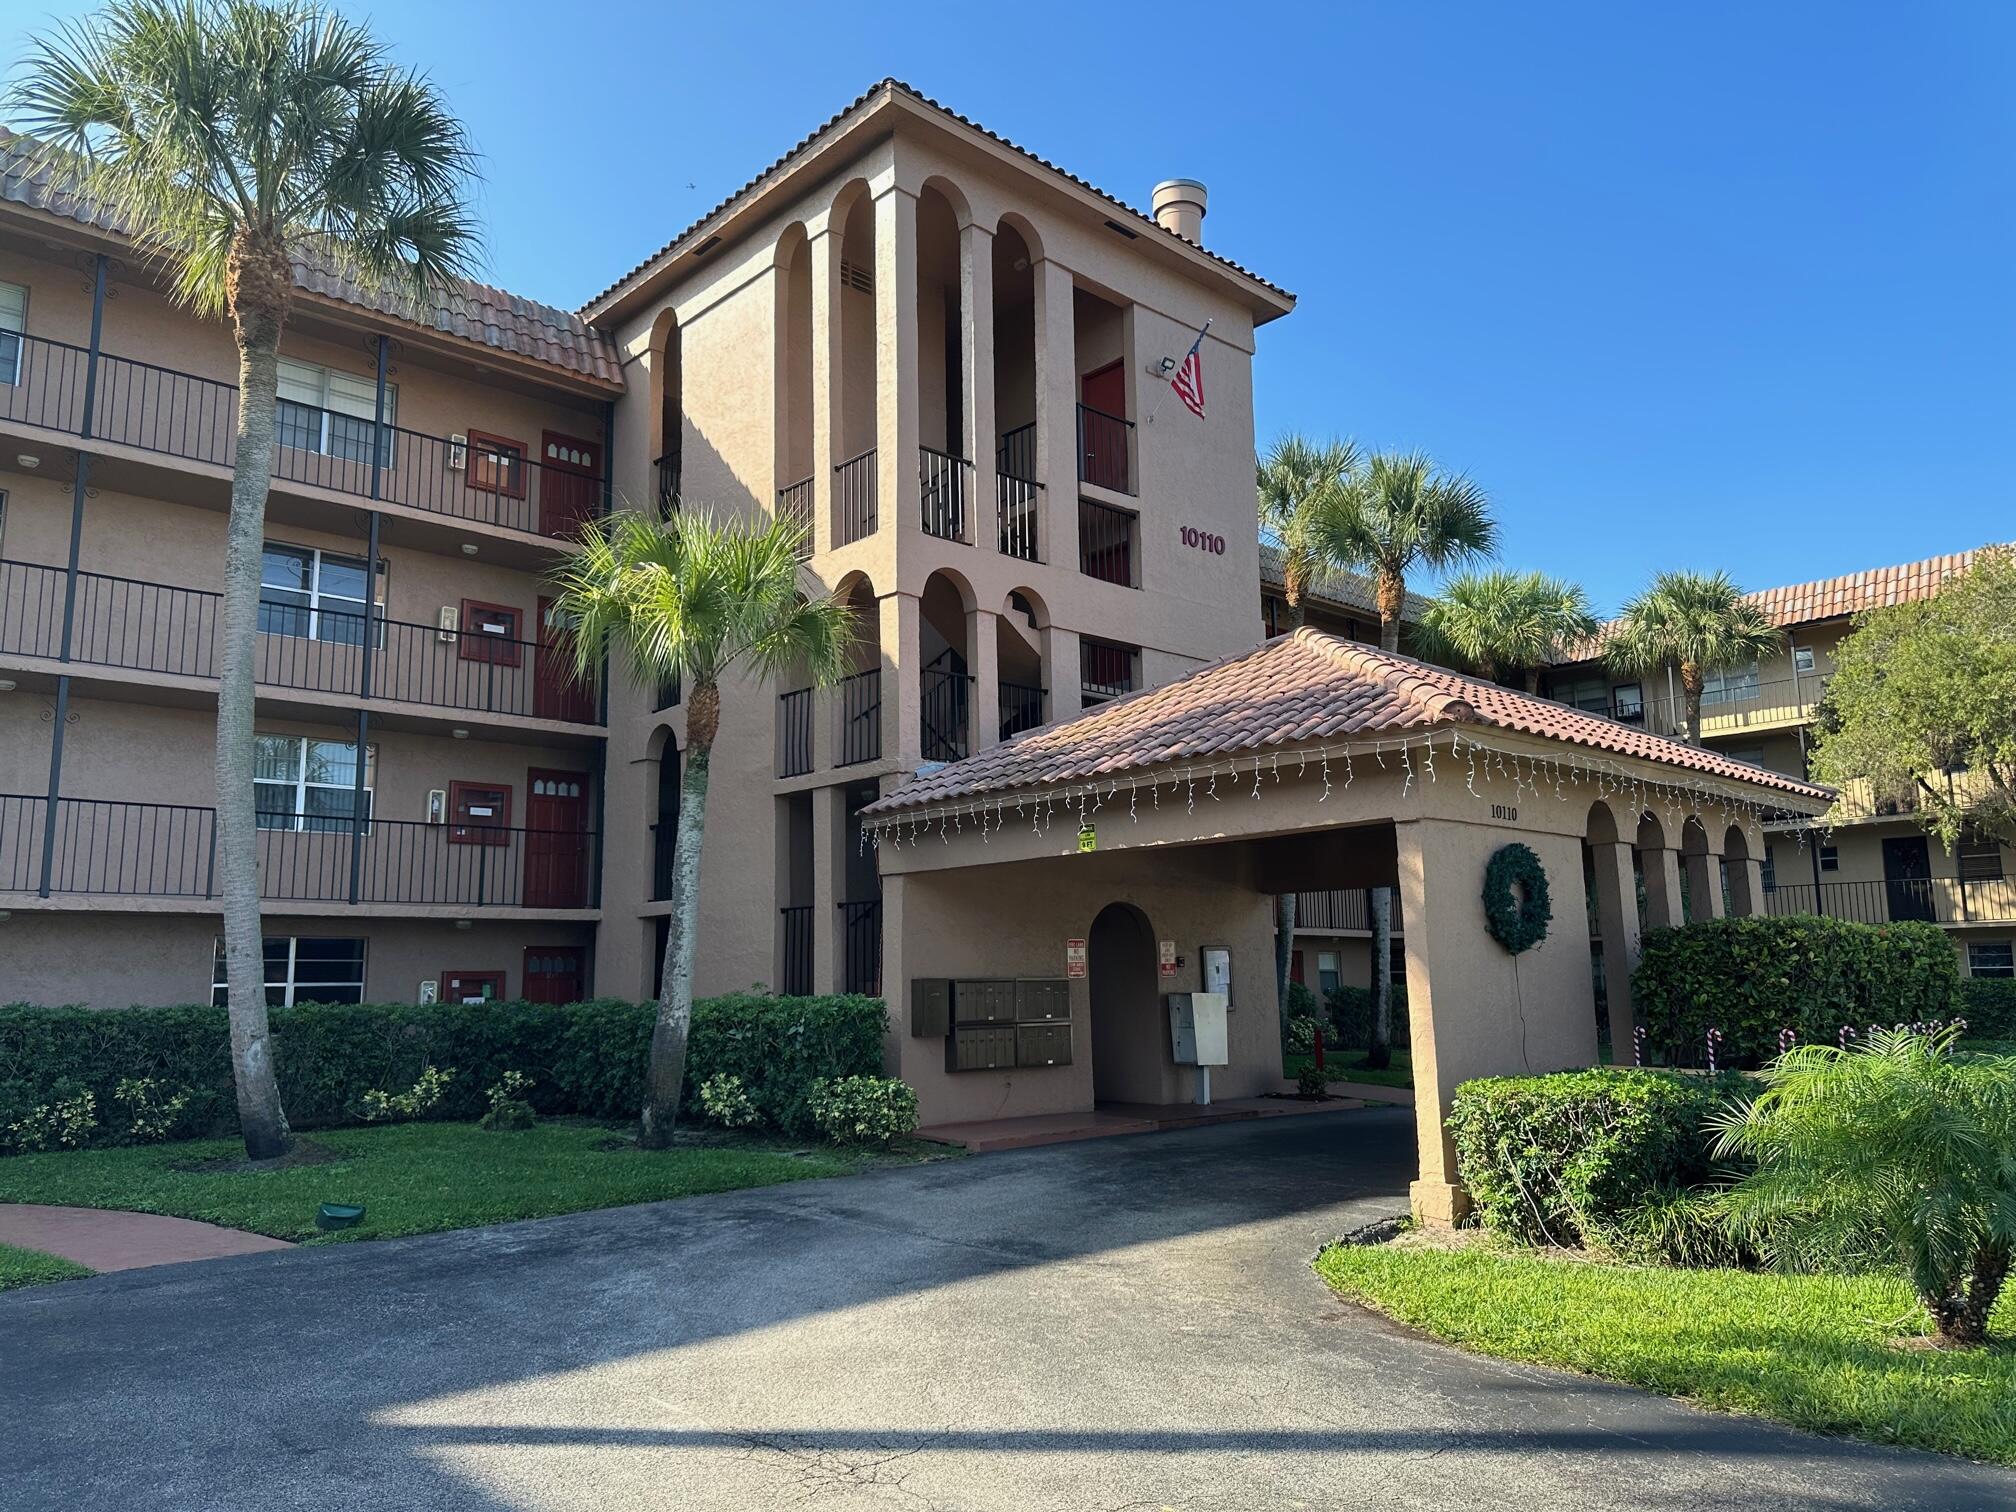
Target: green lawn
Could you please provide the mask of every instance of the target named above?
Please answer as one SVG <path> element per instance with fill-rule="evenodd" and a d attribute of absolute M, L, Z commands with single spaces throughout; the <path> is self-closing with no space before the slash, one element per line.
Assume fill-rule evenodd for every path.
<path fill-rule="evenodd" d="M 214 1168 L 243 1158 L 243 1144 L 228 1139 L 18 1156 L 0 1160 L 0 1200 L 112 1208 L 181 1216 L 282 1238 L 312 1242 L 416 1234 L 839 1174 L 891 1157 L 696 1130 L 667 1152 L 639 1152 L 614 1126 L 561 1119 L 518 1133 L 488 1133 L 471 1124 L 422 1123 L 323 1131 L 301 1136 L 310 1159 L 266 1170 Z M 365 1221 L 352 1229 L 320 1235 L 313 1222 L 322 1201 L 366 1205 Z"/>
<path fill-rule="evenodd" d="M 87 1276 L 94 1274 L 90 1269 L 65 1259 L 38 1251 L 0 1244 L 0 1291 Z"/>
<path fill-rule="evenodd" d="M 1354 1082 L 1400 1088 L 1411 1088 L 1413 1084 L 1409 1052 L 1394 1049 L 1389 1066 L 1379 1071 L 1363 1066 L 1364 1050 L 1325 1050 L 1325 1075 L 1328 1082 Z M 1313 1062 L 1313 1055 L 1290 1053 L 1284 1057 L 1284 1074 L 1288 1080 L 1295 1080 L 1304 1066 Z"/>
<path fill-rule="evenodd" d="M 1951 1353 L 1894 1347 L 1921 1328 L 1922 1318 L 1903 1282 L 1881 1277 L 1826 1277 L 1618 1266 L 1472 1248 L 1442 1249 L 1403 1243 L 1381 1246 L 1333 1246 L 1318 1255 L 1317 1271 L 1338 1291 L 1444 1340 L 1481 1353 L 1581 1371 L 1719 1408 L 1771 1417 L 1808 1429 L 2016 1464 L 2016 1293 L 2006 1294 L 1997 1314 L 1998 1342 L 1985 1351 Z"/>

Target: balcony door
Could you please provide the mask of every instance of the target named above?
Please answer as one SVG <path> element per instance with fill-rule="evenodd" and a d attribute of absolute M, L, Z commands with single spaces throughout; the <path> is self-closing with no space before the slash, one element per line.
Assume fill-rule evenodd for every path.
<path fill-rule="evenodd" d="M 1122 493 L 1128 491 L 1128 471 L 1124 422 L 1126 409 L 1125 378 L 1122 362 L 1116 361 L 1081 377 L 1081 405 L 1093 414 L 1081 420 L 1081 480 Z"/>
<path fill-rule="evenodd" d="M 588 776 L 581 772 L 529 768 L 527 775 L 528 804 L 526 813 L 524 906 L 535 908 L 578 908 L 588 906 L 589 857 L 586 837 Z"/>
<path fill-rule="evenodd" d="M 540 462 L 540 533 L 553 537 L 572 537 L 581 525 L 600 514 L 602 459 L 600 444 L 546 430 L 543 435 Z"/>
<path fill-rule="evenodd" d="M 1922 836 L 1884 838 L 1882 850 L 1889 918 L 1892 922 L 1933 920 L 1928 841 Z"/>
<path fill-rule="evenodd" d="M 549 620 L 553 600 L 542 596 L 538 601 L 536 632 L 537 640 L 537 668 L 534 689 L 534 717 L 591 724 L 595 718 L 595 697 L 593 689 L 574 676 L 571 659 L 564 647 L 558 644 Z"/>
<path fill-rule="evenodd" d="M 524 950 L 523 999 L 533 1003 L 559 1005 L 577 1002 L 583 998 L 585 981 L 584 952 L 580 947 L 553 947 L 531 946 Z"/>

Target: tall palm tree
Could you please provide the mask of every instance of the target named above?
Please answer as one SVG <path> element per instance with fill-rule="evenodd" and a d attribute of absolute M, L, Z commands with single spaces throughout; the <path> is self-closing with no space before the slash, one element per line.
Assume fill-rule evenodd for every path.
<path fill-rule="evenodd" d="M 1570 648 L 1596 634 L 1599 623 L 1581 586 L 1540 573 L 1490 569 L 1452 578 L 1428 608 L 1417 631 L 1417 643 L 1424 654 L 1471 668 L 1492 682 L 1508 671 L 1523 673 L 1528 691 L 1537 693 L 1542 670 Z"/>
<path fill-rule="evenodd" d="M 1306 620 L 1305 598 L 1313 583 L 1341 564 L 1326 556 L 1313 528 L 1316 520 L 1336 503 L 1336 498 L 1359 464 L 1357 449 L 1350 441 L 1313 442 L 1298 434 L 1290 433 L 1279 436 L 1257 467 L 1257 504 L 1260 529 L 1275 540 L 1282 554 L 1284 596 L 1291 624 L 1298 629 Z M 1288 992 L 1298 897 L 1291 892 L 1276 897 L 1276 961 L 1277 1005 L 1285 1041 L 1288 1015 Z"/>
<path fill-rule="evenodd" d="M 1328 556 L 1371 573 L 1374 579 L 1383 650 L 1397 653 L 1408 571 L 1418 567 L 1443 571 L 1489 557 L 1497 547 L 1497 530 L 1485 492 L 1465 476 L 1440 472 L 1428 456 L 1418 453 L 1378 453 L 1368 459 L 1316 522 L 1315 533 Z M 1373 1040 L 1366 1064 L 1377 1068 L 1389 1064 L 1391 1053 L 1391 888 L 1370 890 L 1369 907 L 1372 928 Z"/>
<path fill-rule="evenodd" d="M 768 677 L 789 669 L 804 672 L 815 685 L 830 686 L 846 674 L 853 631 L 852 610 L 830 595 L 808 601 L 799 590 L 798 569 L 806 529 L 785 517 L 754 525 L 684 507 L 668 521 L 625 511 L 583 529 L 580 552 L 553 568 L 552 625 L 579 678 L 592 682 L 615 651 L 644 687 L 656 688 L 676 676 L 686 690 L 686 749 L 675 845 L 671 910 L 640 1127 L 641 1142 L 649 1149 L 669 1144 L 677 1117 L 692 1010 L 694 961 L 700 920 L 699 885 L 712 749 L 720 724 L 722 684 L 733 672 Z"/>
<path fill-rule="evenodd" d="M 1658 574 L 1648 588 L 1627 603 L 1605 655 L 1611 667 L 1626 675 L 1642 677 L 1670 669 L 1676 671 L 1683 698 L 1682 735 L 1688 742 L 1699 745 L 1703 688 L 1707 673 L 1751 662 L 1777 648 L 1783 636 L 1759 607 L 1744 596 L 1725 571 L 1712 574 L 1672 571 Z"/>
<path fill-rule="evenodd" d="M 283 1152 L 289 1137 L 271 1057 L 265 998 L 254 784 L 254 665 L 265 511 L 274 448 L 279 342 L 292 305 L 296 262 L 317 263 L 366 287 L 400 284 L 416 292 L 472 271 L 478 243 L 466 199 L 476 162 L 465 133 L 430 82 L 396 66 L 367 31 L 313 0 L 111 0 L 99 12 L 33 41 L 10 102 L 23 125 L 43 142 L 41 165 L 62 189 L 113 208 L 142 256 L 167 272 L 175 298 L 204 317 L 231 319 L 239 357 L 239 394 L 219 645 L 216 850 L 224 929 L 233 1066 L 241 1126 L 249 1156 L 262 1159 Z"/>

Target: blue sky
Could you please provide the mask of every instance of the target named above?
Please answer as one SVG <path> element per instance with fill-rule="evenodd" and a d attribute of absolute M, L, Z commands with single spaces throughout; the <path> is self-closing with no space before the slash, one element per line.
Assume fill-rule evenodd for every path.
<path fill-rule="evenodd" d="M 487 156 L 491 277 L 523 294 L 577 306 L 880 76 L 893 74 L 1136 205 L 1159 177 L 1198 176 L 1213 191 L 1206 241 L 1299 295 L 1299 311 L 1261 332 L 1257 374 L 1259 441 L 1291 427 L 1428 452 L 1486 486 L 1504 522 L 1505 561 L 1572 576 L 1610 610 L 1659 566 L 1725 567 L 1748 587 L 1800 580 L 2016 537 L 2016 110 L 2016 4 L 1438 4 L 1425 0 L 1281 7 L 607 4 L 431 3 L 355 11 L 445 87 Z M 18 57 L 24 28 L 89 7 L 31 3 L 0 22 L 0 57 Z"/>

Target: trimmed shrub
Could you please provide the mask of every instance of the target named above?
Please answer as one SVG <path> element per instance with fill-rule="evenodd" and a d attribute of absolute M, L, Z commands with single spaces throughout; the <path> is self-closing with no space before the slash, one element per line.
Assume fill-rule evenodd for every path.
<path fill-rule="evenodd" d="M 1447 1123 L 1457 1154 L 1458 1172 L 1482 1225 L 1525 1242 L 1571 1247 L 1588 1244 L 1630 1248 L 1643 1235 L 1631 1216 L 1658 1192 L 1683 1192 L 1706 1179 L 1711 1170 L 1705 1119 L 1743 1083 L 1740 1077 L 1605 1068 L 1534 1076 L 1479 1079 L 1458 1087 Z"/>
<path fill-rule="evenodd" d="M 1328 994 L 1325 1005 L 1329 1028 L 1326 1032 L 1326 1044 L 1345 1049 L 1369 1050 L 1372 1040 L 1373 1016 L 1372 992 L 1367 988 L 1344 985 L 1334 989 Z M 1391 1045 L 1396 1050 L 1407 1050 L 1410 1040 L 1404 981 L 1396 978 L 1393 984 L 1391 1015 Z"/>
<path fill-rule="evenodd" d="M 834 1080 L 821 1078 L 812 1085 L 809 1097 L 810 1114 L 818 1131 L 836 1144 L 868 1143 L 886 1145 L 914 1131 L 919 1120 L 915 1090 L 902 1080 L 860 1074 Z"/>
<path fill-rule="evenodd" d="M 1777 1055 L 1780 1030 L 1791 1027 L 1803 1043 L 1834 1043 L 1842 1026 L 1947 1021 L 1962 1013 L 1961 980 L 1954 947 L 1940 927 L 1926 923 L 1868 925 L 1809 915 L 1706 920 L 1648 934 L 1632 985 L 1652 1057 L 1676 1066 L 1704 1065 L 1707 1030 L 1719 1030 L 1718 1066 L 1756 1068 Z"/>
<path fill-rule="evenodd" d="M 2016 979 L 1972 977 L 1962 981 L 1961 1014 L 1967 1021 L 1966 1036 L 1971 1039 L 2016 1040 Z"/>
<path fill-rule="evenodd" d="M 355 1123 L 367 1091 L 414 1086 L 429 1065 L 457 1069 L 425 1118 L 474 1122 L 488 1107 L 485 1092 L 514 1070 L 533 1080 L 529 1101 L 537 1113 L 628 1120 L 639 1110 L 656 1004 L 601 999 L 555 1007 L 531 1003 L 304 1005 L 271 1010 L 276 1068 L 290 1125 L 303 1130 Z M 106 1010 L 0 1006 L 0 1136 L 35 1110 L 91 1091 L 101 1107 L 113 1105 L 119 1082 L 150 1078 L 187 1096 L 175 1122 L 178 1137 L 231 1134 L 237 1128 L 225 1009 L 201 1005 Z M 886 1015 L 881 999 L 853 996 L 786 998 L 739 994 L 696 1002 L 685 1078 L 689 1111 L 698 1112 L 698 1085 L 717 1073 L 738 1075 L 765 1122 L 795 1135 L 816 1133 L 808 1102 L 817 1079 L 881 1074 Z M 95 1130 L 91 1144 L 130 1143 L 123 1121 Z"/>

